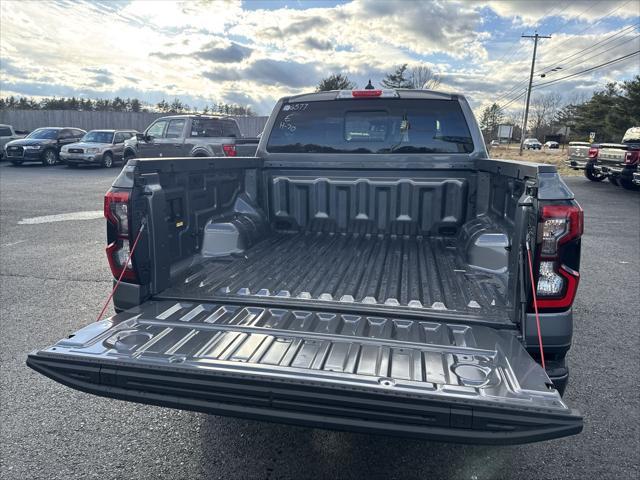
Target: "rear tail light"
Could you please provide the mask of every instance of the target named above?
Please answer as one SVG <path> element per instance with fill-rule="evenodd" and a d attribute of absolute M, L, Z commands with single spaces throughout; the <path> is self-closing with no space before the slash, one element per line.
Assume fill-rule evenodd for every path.
<path fill-rule="evenodd" d="M 632 165 L 638 163 L 640 160 L 640 151 L 628 151 L 630 152 L 626 152 L 625 157 L 624 163 L 628 165 Z"/>
<path fill-rule="evenodd" d="M 109 244 L 106 249 L 107 256 L 112 273 L 115 278 L 119 278 L 121 274 L 123 279 L 133 281 L 137 281 L 137 276 L 133 267 L 131 260 L 127 261 L 130 251 L 130 211 L 129 204 L 130 196 L 129 192 L 110 192 L 105 195 L 104 202 L 104 215 L 111 227 L 107 229 L 115 232 L 115 236 L 109 235 Z"/>
<path fill-rule="evenodd" d="M 558 250 L 558 246 L 581 236 L 583 232 L 583 212 L 580 205 L 548 205 L 542 207 L 542 256 L 557 256 Z"/>
<path fill-rule="evenodd" d="M 598 149 L 599 148 L 591 147 L 588 152 L 588 157 L 592 159 L 596 159 L 598 155 Z"/>
<path fill-rule="evenodd" d="M 352 97 L 380 97 L 382 94 L 382 90 L 378 89 L 373 89 L 371 90 L 355 90 L 351 91 Z"/>
<path fill-rule="evenodd" d="M 399 97 L 398 92 L 393 89 L 366 89 L 362 90 L 340 90 L 336 98 L 340 99 L 351 98 L 373 98 L 377 97 L 384 98 L 395 98 Z"/>
<path fill-rule="evenodd" d="M 542 236 L 540 250 L 538 258 L 538 275 L 536 292 L 539 308 L 554 309 L 569 308 L 573 302 L 576 293 L 579 280 L 579 273 L 563 263 L 562 258 L 561 246 L 567 243 L 580 238 L 583 232 L 583 212 L 579 204 L 571 205 L 548 205 L 542 207 L 540 231 Z"/>
<path fill-rule="evenodd" d="M 223 145 L 223 149 L 225 156 L 230 157 L 235 157 L 237 156 L 237 152 L 235 144 L 226 144 L 228 145 Z"/>

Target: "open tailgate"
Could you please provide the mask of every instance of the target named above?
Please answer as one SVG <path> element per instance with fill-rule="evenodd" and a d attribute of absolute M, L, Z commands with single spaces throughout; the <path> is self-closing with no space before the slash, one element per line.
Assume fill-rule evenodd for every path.
<path fill-rule="evenodd" d="M 300 310 L 168 301 L 151 301 L 106 320 L 91 324 L 47 349 L 29 354 L 27 365 L 64 385 L 102 396 L 202 412 L 337 429 L 469 443 L 508 444 L 538 441 L 580 433 L 583 419 L 565 405 L 542 368 L 526 352 L 512 331 L 459 324 Z"/>

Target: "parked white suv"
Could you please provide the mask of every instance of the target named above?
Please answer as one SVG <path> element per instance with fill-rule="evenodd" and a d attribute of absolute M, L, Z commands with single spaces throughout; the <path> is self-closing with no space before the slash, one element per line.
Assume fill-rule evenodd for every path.
<path fill-rule="evenodd" d="M 0 124 L 0 161 L 4 156 L 4 150 L 5 144 L 13 140 L 24 138 L 28 132 L 22 131 L 16 131 L 13 126 L 10 125 Z"/>
<path fill-rule="evenodd" d="M 542 147 L 542 145 L 538 139 L 534 138 L 527 138 L 523 143 L 524 148 L 527 149 L 535 149 L 540 150 Z"/>

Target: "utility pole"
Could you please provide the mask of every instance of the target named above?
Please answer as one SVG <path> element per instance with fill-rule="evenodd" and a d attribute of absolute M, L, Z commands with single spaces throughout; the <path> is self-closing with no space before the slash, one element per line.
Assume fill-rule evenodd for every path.
<path fill-rule="evenodd" d="M 552 37 L 550 36 L 544 36 L 538 35 L 537 30 L 534 35 L 521 35 L 522 38 L 534 38 L 534 46 L 531 67 L 529 83 L 526 98 L 526 102 L 524 118 L 522 129 L 521 139 L 519 151 L 519 155 L 522 156 L 523 147 L 527 126 L 529 109 L 531 92 L 532 82 L 535 64 L 536 55 L 538 39 L 541 38 L 547 39 Z"/>

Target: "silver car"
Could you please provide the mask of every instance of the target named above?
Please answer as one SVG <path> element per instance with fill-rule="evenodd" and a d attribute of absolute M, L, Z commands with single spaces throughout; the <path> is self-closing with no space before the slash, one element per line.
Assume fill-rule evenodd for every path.
<path fill-rule="evenodd" d="M 60 152 L 60 159 L 70 167 L 75 167 L 82 164 L 95 164 L 100 165 L 106 168 L 111 168 L 116 162 L 120 162 L 124 163 L 124 151 L 125 141 L 136 136 L 137 132 L 134 130 L 93 130 L 86 133 L 82 139 L 78 142 L 64 146 Z"/>

